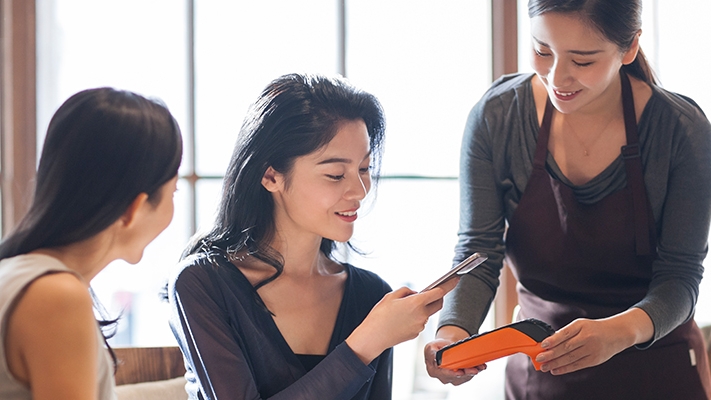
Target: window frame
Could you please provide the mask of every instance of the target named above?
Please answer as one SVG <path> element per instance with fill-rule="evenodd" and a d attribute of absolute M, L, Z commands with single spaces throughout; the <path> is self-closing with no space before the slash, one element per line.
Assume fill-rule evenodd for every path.
<path fill-rule="evenodd" d="M 0 57 L 0 133 L 1 158 L 0 183 L 2 207 L 2 232 L 3 236 L 13 229 L 27 210 L 36 171 L 37 155 L 36 133 L 37 129 L 36 83 L 36 1 L 0 0 L 0 26 L 2 49 Z M 491 0 L 492 20 L 492 81 L 504 74 L 516 72 L 518 63 L 517 24 L 517 0 Z M 222 177 L 197 175 L 195 165 L 195 89 L 194 34 L 194 0 L 190 0 L 188 4 L 188 71 L 188 95 L 189 99 L 188 126 L 183 128 L 186 141 L 190 141 L 185 160 L 188 164 L 187 173 L 180 177 L 189 185 L 189 208 L 192 233 L 197 229 L 196 186 L 201 179 L 217 179 Z M 509 322 L 516 303 L 515 280 L 507 267 L 502 274 L 501 288 L 495 301 L 495 325 L 499 326 Z M 346 0 L 336 0 L 338 8 L 339 40 L 341 44 L 339 56 L 340 74 L 346 75 L 346 33 Z"/>
<path fill-rule="evenodd" d="M 0 0 L 0 139 L 1 155 L 0 188 L 2 196 L 2 232 L 3 236 L 13 229 L 27 210 L 32 193 L 32 185 L 35 175 L 37 155 L 36 144 L 37 119 L 36 104 L 36 30 L 35 1 L 11 0 Z"/>

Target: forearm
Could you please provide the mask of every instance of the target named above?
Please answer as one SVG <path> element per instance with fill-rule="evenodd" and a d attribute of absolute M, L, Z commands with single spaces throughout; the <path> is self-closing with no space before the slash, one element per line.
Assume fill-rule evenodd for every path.
<path fill-rule="evenodd" d="M 699 285 L 704 272 L 703 261 L 707 254 L 709 225 L 711 217 L 711 128 L 705 118 L 700 117 L 692 124 L 680 124 L 672 134 L 670 143 L 651 147 L 653 156 L 645 167 L 647 188 L 657 221 L 657 257 L 652 264 L 653 274 L 647 295 L 634 306 L 644 310 L 652 320 L 654 328 L 653 342 L 665 336 L 681 324 L 692 318 L 699 291 Z"/>
<path fill-rule="evenodd" d="M 653 325 L 653 336 L 649 338 L 649 342 L 641 342 L 640 348 L 646 348 L 650 346 L 657 340 L 665 336 L 677 327 L 688 320 L 693 314 L 693 312 L 696 295 L 688 284 L 681 283 L 679 280 L 670 280 L 665 282 L 653 285 L 645 298 L 636 304 L 633 309 L 640 309 L 644 311 L 650 319 Z"/>
<path fill-rule="evenodd" d="M 456 288 L 445 297 L 444 305 L 439 315 L 439 327 L 455 326 L 472 334 L 478 332 L 479 328 L 487 314 L 494 296 L 494 292 L 489 285 L 478 278 L 470 275 L 465 275 L 461 279 Z"/>
<path fill-rule="evenodd" d="M 357 327 L 345 341 L 344 343 L 357 358 L 361 364 L 368 365 L 379 355 L 386 349 L 379 341 L 373 340 L 380 333 L 376 330 L 368 329 L 368 327 L 361 324 L 361 326 Z"/>
<path fill-rule="evenodd" d="M 499 282 L 499 276 L 503 260 L 504 249 L 503 238 L 505 223 L 501 189 L 497 181 L 491 146 L 491 138 L 479 104 L 470 113 L 463 139 L 460 157 L 460 210 L 458 240 L 455 250 L 454 263 L 458 262 L 475 252 L 487 253 L 488 260 L 469 274 L 462 277 L 457 287 L 445 297 L 444 307 L 440 314 L 439 326 L 454 325 L 472 333 L 477 332 L 487 313 Z"/>
<path fill-rule="evenodd" d="M 646 312 L 639 308 L 633 307 L 623 312 L 604 319 L 612 324 L 614 332 L 620 333 L 621 348 L 626 348 L 648 342 L 654 337 L 654 327 L 652 320 Z"/>

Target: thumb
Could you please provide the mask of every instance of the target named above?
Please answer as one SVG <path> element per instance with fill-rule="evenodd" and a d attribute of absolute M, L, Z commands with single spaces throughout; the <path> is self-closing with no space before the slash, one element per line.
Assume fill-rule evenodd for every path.
<path fill-rule="evenodd" d="M 407 287 L 401 287 L 396 290 L 388 294 L 392 296 L 392 297 L 399 298 L 403 298 L 416 293 L 414 291 Z"/>

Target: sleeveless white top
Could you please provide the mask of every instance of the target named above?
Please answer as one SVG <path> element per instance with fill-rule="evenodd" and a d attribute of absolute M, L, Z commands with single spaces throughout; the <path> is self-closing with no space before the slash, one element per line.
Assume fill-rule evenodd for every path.
<path fill-rule="evenodd" d="M 7 330 L 8 311 L 20 292 L 36 279 L 50 272 L 69 272 L 82 279 L 77 273 L 71 270 L 58 260 L 50 256 L 35 254 L 27 254 L 5 259 L 0 262 L 0 400 L 32 400 L 30 389 L 15 379 L 8 369 L 4 343 Z M 99 400 L 116 400 L 114 387 L 113 366 L 108 350 L 104 351 L 104 340 L 97 324 L 97 343 L 99 347 L 97 368 Z M 83 379 L 81 376 L 76 379 Z"/>

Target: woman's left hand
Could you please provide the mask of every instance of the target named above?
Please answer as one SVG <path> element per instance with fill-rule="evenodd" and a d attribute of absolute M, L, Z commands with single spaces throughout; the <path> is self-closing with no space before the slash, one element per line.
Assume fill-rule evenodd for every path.
<path fill-rule="evenodd" d="M 633 345 L 646 342 L 653 337 L 654 331 L 652 321 L 643 309 L 633 308 L 622 313 L 608 318 L 596 320 L 584 319 L 575 320 L 546 339 L 540 345 L 545 351 L 536 356 L 536 361 L 542 362 L 541 371 L 559 375 L 572 372 L 604 363 L 616 354 Z"/>

